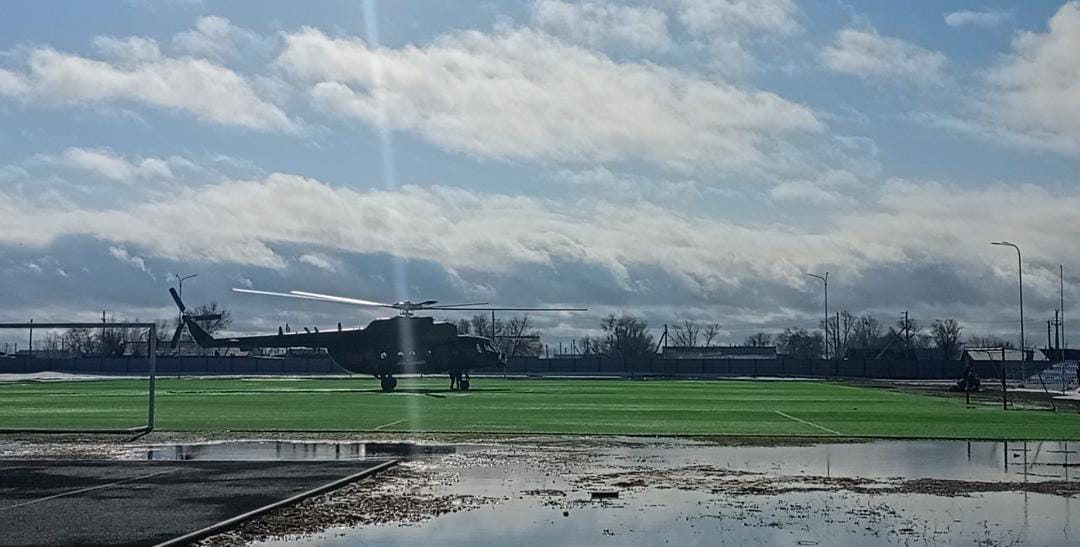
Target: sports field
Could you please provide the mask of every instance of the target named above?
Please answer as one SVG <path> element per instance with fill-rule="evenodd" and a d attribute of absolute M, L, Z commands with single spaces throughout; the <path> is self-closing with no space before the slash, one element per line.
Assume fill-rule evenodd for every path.
<path fill-rule="evenodd" d="M 966 406 L 961 398 L 936 397 L 817 381 L 677 381 L 477 379 L 471 392 L 450 392 L 442 379 L 403 379 L 396 393 L 382 393 L 373 379 L 161 379 L 157 389 L 157 426 L 159 430 L 212 432 L 273 430 L 423 432 L 675 435 L 742 435 L 844 437 L 900 437 L 994 439 L 1080 439 L 1080 414 L 1033 410 L 1003 410 L 991 405 Z M 114 428 L 138 426 L 146 421 L 146 380 L 118 380 L 0 383 L 0 428 Z"/>

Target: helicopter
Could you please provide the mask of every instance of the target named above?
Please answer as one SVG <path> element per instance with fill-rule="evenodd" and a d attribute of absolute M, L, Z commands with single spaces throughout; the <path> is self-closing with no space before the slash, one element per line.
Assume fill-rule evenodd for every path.
<path fill-rule="evenodd" d="M 366 327 L 343 329 L 340 322 L 335 330 L 286 332 L 279 327 L 277 334 L 215 338 L 197 323 L 206 317 L 190 314 L 175 289 L 170 288 L 169 293 L 180 311 L 182 320 L 171 343 L 176 345 L 185 327 L 199 346 L 205 348 L 238 348 L 245 351 L 260 348 L 298 348 L 325 349 L 332 360 L 340 367 L 351 372 L 371 375 L 380 380 L 381 390 L 392 393 L 397 385 L 396 374 L 449 374 L 452 389 L 469 390 L 471 370 L 501 368 L 507 365 L 506 356 L 497 350 L 491 338 L 459 333 L 456 324 L 414 314 L 418 312 L 439 311 L 506 311 L 571 312 L 588 311 L 584 308 L 548 308 L 488 307 L 486 302 L 437 305 L 438 301 L 430 300 L 387 303 L 302 291 L 278 292 L 233 288 L 234 292 L 397 310 L 395 317 L 375 319 Z"/>

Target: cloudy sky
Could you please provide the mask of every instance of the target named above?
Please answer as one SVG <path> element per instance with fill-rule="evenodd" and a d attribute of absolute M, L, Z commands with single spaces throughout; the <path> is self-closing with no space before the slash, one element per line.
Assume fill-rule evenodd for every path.
<path fill-rule="evenodd" d="M 758 0 L 561 1 L 216 2 L 188 0 L 10 2 L 0 25 L 0 320 L 87 319 L 101 314 L 146 319 L 173 314 L 166 291 L 177 274 L 200 274 L 184 286 L 189 304 L 217 301 L 233 309 L 238 331 L 273 330 L 279 324 L 366 323 L 375 313 L 341 306 L 233 295 L 230 287 L 327 292 L 369 299 L 483 300 L 506 305 L 584 305 L 591 313 L 535 317 L 556 340 L 593 329 L 606 312 L 639 313 L 655 326 L 684 319 L 718 321 L 732 343 L 754 331 L 815 326 L 822 304 L 821 285 L 806 274 L 830 272 L 830 307 L 895 319 L 905 310 L 924 323 L 943 317 L 959 318 L 971 333 L 1016 332 L 1016 256 L 989 242 L 1005 238 L 1022 246 L 1029 336 L 1039 336 L 1057 304 L 1058 264 L 1065 265 L 1067 301 L 1080 296 L 1080 2 L 878 2 Z"/>

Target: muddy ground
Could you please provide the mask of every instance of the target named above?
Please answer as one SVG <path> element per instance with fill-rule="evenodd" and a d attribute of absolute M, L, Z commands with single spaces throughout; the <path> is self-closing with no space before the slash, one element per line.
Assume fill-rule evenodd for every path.
<path fill-rule="evenodd" d="M 228 432 L 216 434 L 156 433 L 132 443 L 123 437 L 79 436 L 0 436 L 0 458 L 26 458 L 119 459 L 144 457 L 148 445 L 253 439 L 407 442 L 456 447 L 454 451 L 411 459 L 377 476 L 264 515 L 201 543 L 209 546 L 238 545 L 271 540 L 293 540 L 362 527 L 417 526 L 442 516 L 515 502 L 530 502 L 559 511 L 565 516 L 586 508 L 617 508 L 628 498 L 650 492 L 673 491 L 705 495 L 725 507 L 716 514 L 741 520 L 747 525 L 768 527 L 777 522 L 790 524 L 806 508 L 790 500 L 797 494 L 849 495 L 879 501 L 849 506 L 845 518 L 866 520 L 868 533 L 883 519 L 898 520 L 898 509 L 880 500 L 889 495 L 904 495 L 961 498 L 988 493 L 1019 492 L 1069 498 L 1080 495 L 1080 482 L 1073 480 L 1025 480 L 997 477 L 992 479 L 905 477 L 862 477 L 783 470 L 770 471 L 667 458 L 664 452 L 713 447 L 811 450 L 820 440 L 804 439 L 745 438 L 653 439 L 611 437 L 422 435 L 323 433 L 288 433 L 260 434 Z M 474 478 L 501 474 L 529 473 L 533 487 L 520 489 L 481 487 Z M 786 515 L 787 521 L 765 516 L 779 513 Z M 917 536 L 915 524 L 901 526 Z M 843 444 L 828 440 L 838 450 L 846 450 Z M 605 528 L 605 535 L 617 533 Z"/>

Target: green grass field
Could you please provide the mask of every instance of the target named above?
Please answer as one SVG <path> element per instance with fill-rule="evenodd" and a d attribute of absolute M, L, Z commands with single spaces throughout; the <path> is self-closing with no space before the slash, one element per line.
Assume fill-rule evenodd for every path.
<path fill-rule="evenodd" d="M 1080 439 L 1080 414 L 1025 410 L 1004 411 L 991 405 L 965 406 L 962 398 L 935 397 L 827 382 L 733 381 L 511 380 L 480 378 L 470 392 L 449 392 L 445 380 L 402 379 L 397 393 L 381 393 L 372 379 L 163 379 L 158 382 L 157 429 L 177 431 L 329 430 L 421 432 L 617 434 L 648 435 L 741 435 L 845 437 L 904 437 L 994 439 Z M 116 428 L 137 426 L 145 422 L 146 382 L 141 380 L 0 383 L 0 428 Z"/>

